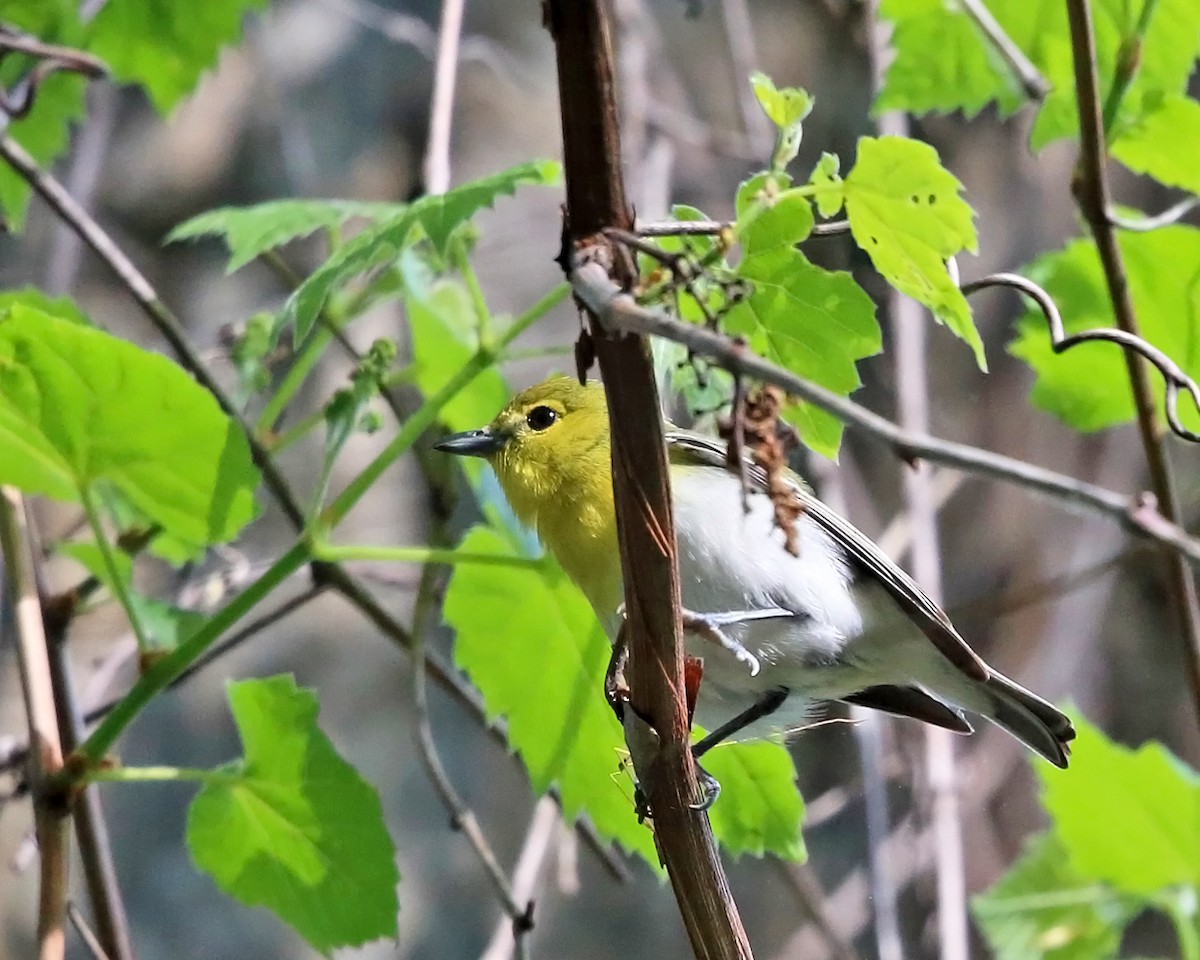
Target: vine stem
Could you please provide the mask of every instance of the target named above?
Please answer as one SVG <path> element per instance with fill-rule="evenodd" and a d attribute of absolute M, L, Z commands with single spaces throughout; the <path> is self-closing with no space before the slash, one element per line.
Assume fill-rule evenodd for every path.
<path fill-rule="evenodd" d="M 94 492 L 89 489 L 82 489 L 81 499 L 87 521 L 94 537 L 109 579 L 110 587 L 125 613 L 135 637 L 140 653 L 146 654 L 150 648 L 150 641 L 140 615 L 133 602 L 130 586 L 125 580 L 118 569 L 113 549 L 106 536 L 100 511 Z"/>
<path fill-rule="evenodd" d="M 576 354 L 581 377 L 589 365 L 590 345 L 604 375 L 612 438 L 612 472 L 630 651 L 628 670 L 630 708 L 625 710 L 626 734 L 641 786 L 654 812 L 654 833 L 694 954 L 702 960 L 747 960 L 751 955 L 748 939 L 717 852 L 707 816 L 691 807 L 698 790 L 689 741 L 684 686 L 680 590 L 663 427 L 648 341 L 642 336 L 613 336 L 593 313 L 589 337 Z M 619 282 L 632 284 L 630 265 L 615 254 L 602 232 L 609 228 L 631 231 L 635 222 L 625 194 L 608 5 L 602 0 L 545 0 L 542 17 L 554 41 L 563 138 L 567 201 L 562 248 L 558 260 L 565 273 L 571 273 L 575 249 L 589 247 L 609 256 Z"/>
<path fill-rule="evenodd" d="M 533 569 L 541 569 L 544 565 L 541 559 L 526 556 L 483 553 L 444 548 L 364 545 L 349 545 L 345 546 L 320 543 L 313 543 L 313 555 L 316 559 L 331 562 L 356 561 L 377 561 L 422 564 L 444 564 L 451 565 L 459 563 Z"/>
<path fill-rule="evenodd" d="M 65 926 L 68 873 L 66 815 L 69 809 L 65 798 L 53 789 L 53 780 L 62 772 L 64 762 L 48 647 L 34 571 L 23 498 L 14 487 L 0 487 L 0 550 L 3 554 L 4 591 L 14 604 L 13 618 L 19 667 L 30 736 L 30 747 L 27 759 L 40 866 L 37 932 L 39 960 L 63 960 L 65 949 Z"/>
<path fill-rule="evenodd" d="M 1067 0 L 1080 128 L 1080 153 L 1072 184 L 1075 199 L 1097 245 L 1118 328 L 1131 336 L 1141 336 L 1116 231 L 1108 216 L 1110 198 L 1105 169 L 1106 136 L 1097 72 L 1095 43 L 1088 0 Z M 1125 355 L 1137 413 L 1137 421 L 1158 511 L 1167 522 L 1178 525 L 1180 511 L 1177 487 L 1170 468 L 1169 457 L 1146 363 L 1126 350 Z M 1185 668 L 1194 710 L 1200 720 L 1200 601 L 1191 569 L 1177 552 L 1167 556 L 1169 588 L 1183 634 Z"/>

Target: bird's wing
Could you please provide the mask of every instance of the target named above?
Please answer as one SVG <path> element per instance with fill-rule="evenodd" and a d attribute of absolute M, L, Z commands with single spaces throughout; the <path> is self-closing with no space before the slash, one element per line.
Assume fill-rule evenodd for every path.
<path fill-rule="evenodd" d="M 944 612 L 920 587 L 867 537 L 811 494 L 799 477 L 789 473 L 789 479 L 804 508 L 804 513 L 846 551 L 849 560 L 863 573 L 881 583 L 909 618 L 951 663 L 969 677 L 982 681 L 992 676 L 989 667 L 961 638 Z M 668 430 L 666 437 L 672 462 L 683 465 L 706 465 L 727 470 L 725 443 L 713 437 L 688 431 Z M 747 462 L 750 483 L 760 490 L 766 490 L 766 475 L 758 466 Z"/>

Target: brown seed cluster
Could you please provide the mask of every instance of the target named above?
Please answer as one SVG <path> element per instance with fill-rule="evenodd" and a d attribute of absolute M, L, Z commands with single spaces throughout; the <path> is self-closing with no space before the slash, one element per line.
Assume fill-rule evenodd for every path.
<path fill-rule="evenodd" d="M 786 398 L 782 390 L 770 385 L 760 386 L 745 394 L 738 385 L 732 423 L 726 424 L 721 431 L 723 438 L 730 442 L 731 469 L 742 472 L 744 489 L 749 487 L 743 468 L 742 449 L 748 449 L 752 462 L 764 472 L 765 491 L 772 501 L 776 525 L 785 535 L 785 549 L 795 556 L 799 556 L 799 542 L 796 524 L 805 509 L 788 474 L 787 454 L 798 443 L 795 430 L 778 416 Z"/>

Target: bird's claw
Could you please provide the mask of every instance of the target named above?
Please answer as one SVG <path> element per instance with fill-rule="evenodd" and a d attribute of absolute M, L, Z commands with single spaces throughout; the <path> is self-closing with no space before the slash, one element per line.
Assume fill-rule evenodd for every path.
<path fill-rule="evenodd" d="M 735 620 L 728 619 L 726 615 L 714 614 L 700 614 L 685 610 L 682 614 L 684 628 L 705 638 L 733 655 L 735 659 L 747 666 L 752 677 L 757 676 L 762 667 L 758 658 L 737 641 L 722 631 L 721 627 L 730 623 L 741 622 L 745 617 L 741 615 Z"/>
<path fill-rule="evenodd" d="M 700 794 L 699 800 L 689 805 L 690 809 L 698 811 L 706 811 L 711 808 L 718 798 L 721 792 L 721 786 L 719 781 L 696 762 L 695 767 L 696 776 Z"/>

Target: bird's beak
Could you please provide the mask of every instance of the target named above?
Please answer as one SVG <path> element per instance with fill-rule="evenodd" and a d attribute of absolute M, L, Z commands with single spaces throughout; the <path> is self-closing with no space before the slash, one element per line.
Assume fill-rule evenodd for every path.
<path fill-rule="evenodd" d="M 455 434 L 434 445 L 434 449 L 457 455 L 486 457 L 498 452 L 503 448 L 507 438 L 489 428 L 483 428 Z"/>

